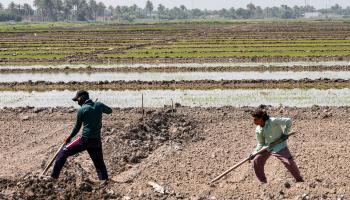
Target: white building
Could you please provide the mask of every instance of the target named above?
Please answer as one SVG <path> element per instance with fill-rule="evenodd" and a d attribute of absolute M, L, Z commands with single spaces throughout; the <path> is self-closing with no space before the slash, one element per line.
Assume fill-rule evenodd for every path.
<path fill-rule="evenodd" d="M 304 18 L 310 18 L 308 19 L 313 18 L 323 18 L 323 16 L 321 12 L 307 12 L 304 14 Z"/>

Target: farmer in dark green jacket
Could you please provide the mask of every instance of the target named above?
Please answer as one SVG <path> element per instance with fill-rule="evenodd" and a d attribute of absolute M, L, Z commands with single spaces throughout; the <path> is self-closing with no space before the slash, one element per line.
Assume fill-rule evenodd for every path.
<path fill-rule="evenodd" d="M 82 90 L 77 92 L 76 96 L 72 100 L 77 102 L 81 107 L 77 114 L 77 120 L 75 125 L 72 131 L 68 137 L 65 141 L 66 146 L 62 148 L 57 157 L 55 163 L 51 177 L 58 179 L 61 170 L 65 163 L 67 158 L 80 152 L 87 150 L 92 160 L 97 172 L 98 176 L 100 180 L 108 180 L 108 176 L 106 167 L 103 158 L 101 138 L 102 117 L 102 113 L 108 114 L 112 113 L 112 109 L 104 104 L 99 102 L 94 102 L 90 99 L 87 91 Z M 83 128 L 82 135 L 72 142 L 71 143 L 71 139 L 80 131 L 81 125 Z"/>

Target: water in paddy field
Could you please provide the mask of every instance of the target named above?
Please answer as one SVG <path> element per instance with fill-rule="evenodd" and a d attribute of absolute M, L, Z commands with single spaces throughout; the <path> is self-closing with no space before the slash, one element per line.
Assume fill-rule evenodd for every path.
<path fill-rule="evenodd" d="M 133 73 L 110 72 L 82 73 L 73 72 L 67 73 L 58 73 L 40 72 L 30 73 L 26 72 L 20 73 L 0 73 L 0 82 L 17 82 L 38 81 L 61 82 L 65 82 L 74 81 L 79 82 L 86 81 L 90 82 L 97 81 L 117 81 L 121 80 L 128 81 L 132 81 L 136 80 L 143 81 L 169 81 L 173 80 L 178 81 L 185 80 L 189 81 L 190 80 L 242 80 L 253 79 L 276 80 L 289 79 L 298 80 L 307 78 L 312 79 L 326 78 L 331 79 L 350 79 L 350 71 L 276 71 L 263 71 L 261 72 L 251 71 L 249 72 L 142 72 L 138 73 L 132 72 Z"/>
<path fill-rule="evenodd" d="M 217 90 L 165 90 L 117 91 L 108 90 L 104 91 L 91 91 L 90 95 L 93 100 L 97 98 L 101 101 L 112 107 L 141 107 L 141 95 L 144 94 L 144 107 L 161 107 L 165 105 L 171 105 L 171 99 L 175 103 L 179 103 L 184 106 L 199 107 L 210 107 L 233 106 L 237 107 L 248 106 L 257 106 L 261 104 L 276 106 L 282 105 L 286 106 L 307 107 L 314 105 L 325 106 L 350 106 L 350 88 L 344 89 L 330 89 L 326 90 L 312 89 L 261 89 Z M 68 107 L 72 106 L 79 107 L 70 99 L 75 96 L 75 91 L 58 91 L 36 92 L 26 92 L 22 91 L 14 92 L 4 91 L 0 93 L 0 107 L 22 107 L 26 106 L 43 107 L 57 107 L 55 106 Z"/>
<path fill-rule="evenodd" d="M 73 68 L 82 68 L 87 67 L 107 69 L 112 68 L 118 68 L 129 67 L 133 68 L 140 67 L 148 68 L 177 67 L 184 67 L 182 68 L 191 67 L 239 67 L 260 67 L 258 66 L 265 67 L 285 67 L 302 66 L 306 67 L 311 66 L 350 66 L 350 61 L 322 61 L 320 62 L 250 62 L 238 63 L 234 62 L 230 63 L 172 63 L 150 64 L 124 64 L 98 65 L 90 64 L 92 65 L 80 64 L 73 64 L 51 65 L 30 65 L 26 66 L 22 65 L 21 66 L 7 65 L 2 65 L 0 69 L 31 69 L 66 68 L 66 67 Z"/>

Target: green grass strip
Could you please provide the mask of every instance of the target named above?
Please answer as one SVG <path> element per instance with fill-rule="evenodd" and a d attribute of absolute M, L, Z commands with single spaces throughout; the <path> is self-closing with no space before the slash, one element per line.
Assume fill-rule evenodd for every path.
<path fill-rule="evenodd" d="M 57 54 L 46 54 L 44 55 L 18 55 L 14 56 L 8 55 L 0 55 L 0 59 L 8 59 L 12 60 L 21 59 L 58 59 L 63 58 L 67 55 Z"/>
<path fill-rule="evenodd" d="M 314 56 L 348 56 L 350 55 L 350 51 L 343 51 L 315 52 L 309 52 L 289 51 L 285 51 L 281 52 L 239 52 L 229 53 L 225 52 L 209 53 L 183 53 L 161 54 L 137 54 L 133 53 L 127 54 L 129 53 L 123 54 L 98 54 L 98 57 L 105 58 L 183 58 L 206 57 L 253 57 L 257 56 L 258 57 L 281 56 L 299 57 Z"/>
<path fill-rule="evenodd" d="M 174 48 L 162 49 L 143 49 L 129 50 L 128 52 L 132 53 L 149 54 L 160 54 L 181 53 L 186 53 L 205 52 L 203 53 L 212 52 L 262 52 L 289 51 L 350 51 L 350 46 L 346 46 L 348 47 L 287 47 L 289 48 L 283 47 L 261 47 L 263 48 L 258 47 L 252 48 L 254 47 L 244 48 L 245 47 L 237 48 L 182 48 L 178 49 Z"/>

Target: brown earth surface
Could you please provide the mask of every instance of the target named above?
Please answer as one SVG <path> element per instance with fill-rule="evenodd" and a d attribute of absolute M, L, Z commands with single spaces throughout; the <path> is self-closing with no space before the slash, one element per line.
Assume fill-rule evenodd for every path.
<path fill-rule="evenodd" d="M 303 108 L 267 107 L 272 116 L 284 116 L 291 117 L 294 123 L 292 129 L 298 133 L 289 139 L 289 147 L 305 179 L 305 183 L 295 183 L 291 176 L 277 159 L 272 157 L 268 161 L 265 168 L 268 180 L 267 184 L 261 185 L 255 177 L 251 164 L 247 163 L 214 184 L 208 185 L 209 181 L 250 154 L 256 144 L 253 124 L 249 112 L 252 108 L 247 107 L 241 108 L 228 107 L 216 108 L 192 108 L 179 106 L 174 113 L 169 108 L 157 109 L 147 108 L 143 121 L 140 108 L 121 109 L 115 108 L 112 114 L 104 116 L 103 135 L 104 156 L 111 180 L 104 188 L 98 185 L 94 168 L 86 152 L 69 158 L 58 181 L 48 180 L 37 177 L 72 128 L 75 120 L 76 108 L 8 108 L 0 110 L 1 143 L 0 148 L 1 167 L 0 172 L 0 199 L 350 199 L 350 179 L 348 162 L 350 152 L 348 132 L 350 128 L 350 107 L 315 107 Z M 151 181 L 159 184 L 158 192 L 148 183 Z"/>

